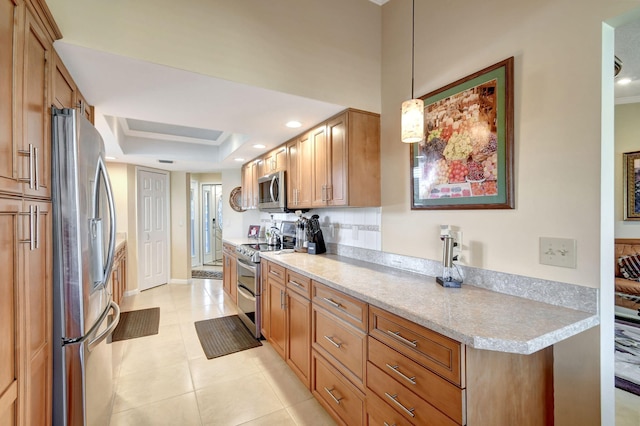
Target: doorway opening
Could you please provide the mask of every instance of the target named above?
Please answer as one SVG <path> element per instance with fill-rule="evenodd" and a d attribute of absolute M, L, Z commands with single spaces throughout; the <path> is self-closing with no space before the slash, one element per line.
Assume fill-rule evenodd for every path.
<path fill-rule="evenodd" d="M 201 189 L 201 238 L 201 248 L 200 252 L 202 257 L 201 262 L 203 266 L 222 266 L 222 184 L 202 184 Z"/>

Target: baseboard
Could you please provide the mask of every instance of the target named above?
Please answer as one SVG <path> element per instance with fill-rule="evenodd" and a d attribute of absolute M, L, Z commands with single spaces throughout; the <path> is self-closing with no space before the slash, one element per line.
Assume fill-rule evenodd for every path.
<path fill-rule="evenodd" d="M 139 294 L 139 290 L 137 289 L 134 290 L 126 291 L 123 296 L 125 297 L 132 296 Z"/>

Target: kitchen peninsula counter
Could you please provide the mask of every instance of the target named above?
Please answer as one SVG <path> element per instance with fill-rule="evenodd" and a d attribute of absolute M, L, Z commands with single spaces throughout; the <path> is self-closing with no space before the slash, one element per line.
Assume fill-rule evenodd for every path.
<path fill-rule="evenodd" d="M 529 355 L 599 324 L 599 319 L 597 314 L 566 308 L 492 291 L 466 284 L 459 288 L 445 288 L 436 283 L 435 278 L 336 255 L 310 255 L 302 253 L 262 252 L 261 257 L 357 298 L 374 306 L 381 308 L 477 349 Z"/>

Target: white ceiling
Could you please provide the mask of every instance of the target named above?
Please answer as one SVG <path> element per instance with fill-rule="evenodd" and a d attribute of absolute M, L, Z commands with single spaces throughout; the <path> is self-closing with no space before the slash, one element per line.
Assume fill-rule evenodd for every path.
<path fill-rule="evenodd" d="M 274 91 L 245 85 L 57 41 L 55 48 L 88 102 L 96 107 L 96 126 L 105 140 L 106 153 L 119 161 L 166 169 L 196 172 L 212 172 L 240 167 L 241 163 L 234 158 L 251 159 L 299 134 L 304 130 L 343 110 L 345 106 L 332 104 Z M 130 129 L 131 119 L 144 121 L 146 131 Z M 302 129 L 289 129 L 284 124 L 292 119 L 302 123 Z M 174 160 L 173 164 L 162 164 L 157 160 Z M 267 148 L 259 149 L 253 148 L 253 144 L 263 144 Z"/>

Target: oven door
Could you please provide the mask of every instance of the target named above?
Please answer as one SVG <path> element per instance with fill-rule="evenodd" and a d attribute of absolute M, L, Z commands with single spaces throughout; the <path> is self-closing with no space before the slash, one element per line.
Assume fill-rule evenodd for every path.
<path fill-rule="evenodd" d="M 260 338 L 260 265 L 245 261 L 244 259 L 238 258 L 237 265 L 237 298 L 238 316 L 249 329 L 256 338 Z"/>

